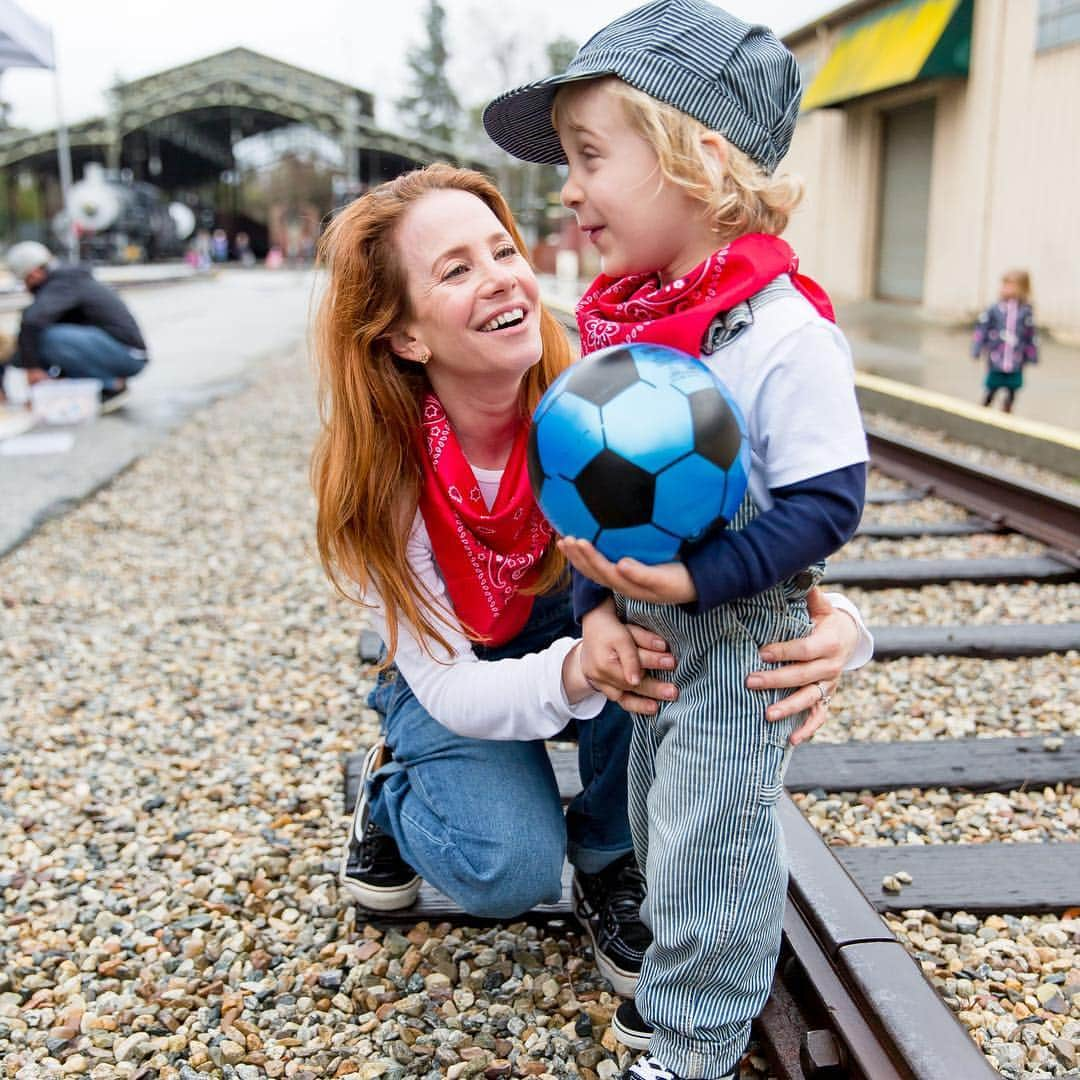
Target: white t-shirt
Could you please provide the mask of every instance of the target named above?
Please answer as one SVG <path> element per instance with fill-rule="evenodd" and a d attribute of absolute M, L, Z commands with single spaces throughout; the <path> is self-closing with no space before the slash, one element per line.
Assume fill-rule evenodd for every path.
<path fill-rule="evenodd" d="M 849 345 L 839 328 L 819 315 L 810 303 L 792 288 L 753 308 L 753 321 L 711 355 L 700 357 L 729 389 L 746 420 L 752 460 L 749 490 L 759 510 L 766 511 L 774 505 L 769 491 L 868 460 L 867 446 L 855 393 L 853 365 Z"/>

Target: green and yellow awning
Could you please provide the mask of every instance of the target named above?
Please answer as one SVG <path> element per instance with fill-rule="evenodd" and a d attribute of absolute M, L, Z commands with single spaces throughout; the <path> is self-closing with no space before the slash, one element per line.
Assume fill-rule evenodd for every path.
<path fill-rule="evenodd" d="M 973 0 L 900 0 L 840 30 L 829 56 L 805 92 L 802 104 L 803 111 L 838 104 L 883 90 L 935 77 L 967 75 L 969 63 Z"/>

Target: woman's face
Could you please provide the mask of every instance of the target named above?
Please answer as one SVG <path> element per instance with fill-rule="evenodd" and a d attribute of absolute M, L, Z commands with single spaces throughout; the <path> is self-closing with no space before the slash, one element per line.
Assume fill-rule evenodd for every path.
<path fill-rule="evenodd" d="M 415 360 L 430 352 L 429 372 L 445 387 L 448 379 L 471 383 L 482 377 L 487 383 L 505 375 L 507 383 L 518 381 L 541 357 L 539 286 L 530 266 L 492 210 L 478 197 L 460 190 L 437 190 L 422 196 L 405 214 L 396 232 L 397 251 L 406 272 L 410 314 L 392 341 L 398 355 Z"/>

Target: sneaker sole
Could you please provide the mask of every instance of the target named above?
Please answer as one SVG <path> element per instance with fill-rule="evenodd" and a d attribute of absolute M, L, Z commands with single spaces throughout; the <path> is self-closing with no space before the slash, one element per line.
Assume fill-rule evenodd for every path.
<path fill-rule="evenodd" d="M 374 757 L 380 748 L 380 744 L 376 743 L 365 758 L 361 781 L 353 814 L 350 823 L 349 839 L 345 847 L 339 867 L 338 880 L 341 887 L 366 908 L 376 911 L 396 911 L 413 906 L 422 884 L 422 878 L 418 875 L 405 884 L 396 886 L 376 886 L 364 885 L 347 875 L 349 853 L 352 841 L 357 834 L 357 824 L 364 824 L 367 806 L 366 784 L 364 783 Z"/>
<path fill-rule="evenodd" d="M 651 1033 L 646 1033 L 626 1028 L 619 1023 L 617 1017 L 613 1016 L 611 1022 L 611 1029 L 616 1039 L 622 1044 L 632 1049 L 647 1050 L 650 1044 Z"/>
<path fill-rule="evenodd" d="M 345 869 L 348 856 L 347 850 L 339 874 L 339 884 L 358 902 L 365 908 L 376 911 L 398 911 L 412 906 L 415 902 L 422 884 L 422 880 L 419 875 L 406 885 L 382 887 L 364 886 L 346 876 Z"/>
<path fill-rule="evenodd" d="M 130 396 L 129 392 L 125 391 L 101 404 L 99 411 L 102 416 L 125 407 L 130 401 Z"/>
<path fill-rule="evenodd" d="M 634 972 L 619 968 L 598 947 L 590 922 L 584 915 L 581 909 L 582 898 L 576 877 L 573 882 L 572 894 L 574 912 L 592 942 L 595 964 L 600 973 L 609 981 L 616 992 L 622 997 L 634 997 L 640 972 Z M 627 1043 L 626 1045 L 638 1047 L 637 1043 Z"/>

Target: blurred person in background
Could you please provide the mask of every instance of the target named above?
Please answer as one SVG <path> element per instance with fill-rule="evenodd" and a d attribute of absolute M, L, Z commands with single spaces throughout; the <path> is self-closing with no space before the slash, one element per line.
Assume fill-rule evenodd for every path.
<path fill-rule="evenodd" d="M 1011 413 L 1016 394 L 1023 384 L 1024 365 L 1037 363 L 1038 351 L 1031 299 L 1031 285 L 1029 273 L 1024 270 L 1010 270 L 1002 276 L 998 301 L 984 311 L 977 320 L 972 343 L 972 356 L 976 359 L 985 354 L 987 367 L 983 405 L 989 407 L 1000 388 L 1006 392 L 1002 411 Z"/>
<path fill-rule="evenodd" d="M 94 378 L 102 382 L 101 401 L 103 411 L 110 411 L 124 403 L 128 380 L 142 371 L 148 359 L 145 340 L 131 312 L 112 289 L 94 278 L 88 267 L 59 264 L 45 245 L 31 240 L 11 246 L 5 257 L 10 272 L 34 297 L 22 314 L 16 350 L 7 361 L 0 361 L 0 402 L 6 401 L 2 391 L 4 363 L 23 369 L 30 385 L 50 379 L 73 378 Z"/>

